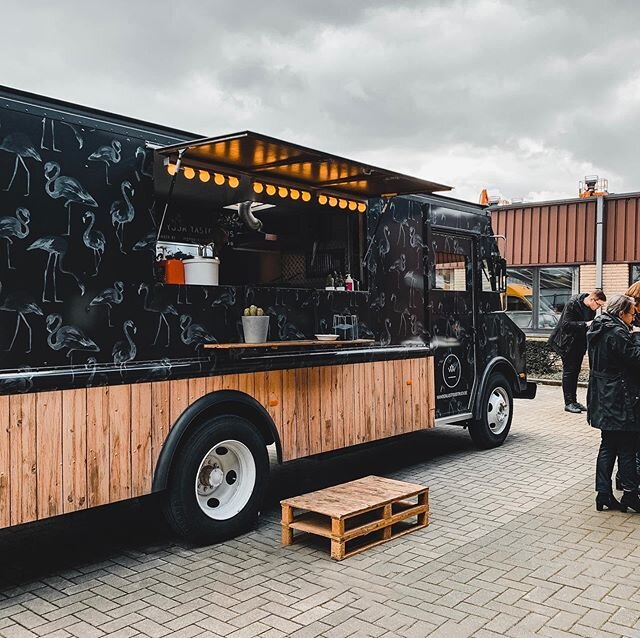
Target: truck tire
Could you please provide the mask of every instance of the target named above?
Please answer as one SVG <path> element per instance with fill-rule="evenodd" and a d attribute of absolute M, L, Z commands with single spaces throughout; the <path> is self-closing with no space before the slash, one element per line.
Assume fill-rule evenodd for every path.
<path fill-rule="evenodd" d="M 469 424 L 469 433 L 474 444 L 480 449 L 490 449 L 500 446 L 506 439 L 510 429 L 513 415 L 513 394 L 511 386 L 505 377 L 500 373 L 493 373 L 490 377 L 484 391 L 480 408 L 480 417 Z"/>
<path fill-rule="evenodd" d="M 247 419 L 234 415 L 220 415 L 203 422 L 188 433 L 177 454 L 170 474 L 167 498 L 165 502 L 165 511 L 169 523 L 175 532 L 192 543 L 207 544 L 233 537 L 255 526 L 266 489 L 269 473 L 269 464 L 267 450 L 264 440 Z"/>

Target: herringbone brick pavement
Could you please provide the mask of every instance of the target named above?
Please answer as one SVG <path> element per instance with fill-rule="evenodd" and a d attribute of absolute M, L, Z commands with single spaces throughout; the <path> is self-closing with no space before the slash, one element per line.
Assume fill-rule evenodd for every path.
<path fill-rule="evenodd" d="M 598 434 L 586 425 L 583 417 L 563 413 L 560 389 L 541 386 L 536 401 L 517 401 L 512 433 L 503 448 L 485 452 L 474 451 L 464 430 L 450 426 L 322 459 L 308 459 L 273 470 L 268 507 L 257 530 L 217 546 L 195 548 L 175 543 L 146 501 L 108 507 L 0 533 L 1 580 L 0 637 L 188 636 L 331 638 L 377 636 L 450 638 L 477 637 L 581 636 L 588 637 L 640 636 L 640 515 L 595 511 L 592 482 Z M 354 478 L 371 472 L 431 486 L 431 526 L 338 563 L 331 561 L 325 549 L 310 541 L 281 549 L 278 499 Z"/>

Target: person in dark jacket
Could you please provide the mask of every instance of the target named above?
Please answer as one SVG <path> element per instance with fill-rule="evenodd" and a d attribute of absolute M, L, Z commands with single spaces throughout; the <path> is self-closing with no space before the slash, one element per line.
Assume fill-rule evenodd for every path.
<path fill-rule="evenodd" d="M 586 350 L 586 332 L 597 311 L 606 301 L 606 296 L 602 290 L 597 289 L 590 293 L 582 293 L 571 298 L 564 307 L 558 323 L 551 334 L 548 343 L 551 348 L 560 355 L 563 363 L 562 385 L 565 405 L 565 411 L 576 413 L 586 411 L 586 407 L 577 401 L 577 388 L 578 378 Z"/>
<path fill-rule="evenodd" d="M 640 343 L 631 328 L 635 315 L 635 300 L 623 294 L 609 302 L 607 310 L 594 320 L 587 333 L 590 373 L 587 400 L 588 405 L 587 418 L 590 425 L 601 430 L 601 441 L 596 464 L 596 507 L 599 512 L 604 508 L 640 511 L 640 499 L 638 495 L 638 480 L 635 461 L 637 438 L 640 431 Z M 616 457 L 617 457 L 623 491 L 620 503 L 613 496 L 611 480 Z"/>

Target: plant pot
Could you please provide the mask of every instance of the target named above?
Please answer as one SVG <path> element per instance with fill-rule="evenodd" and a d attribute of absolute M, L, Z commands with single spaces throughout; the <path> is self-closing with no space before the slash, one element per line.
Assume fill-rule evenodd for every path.
<path fill-rule="evenodd" d="M 244 339 L 245 343 L 263 343 L 267 341 L 270 317 L 267 315 L 262 316 L 243 316 L 242 320 Z"/>

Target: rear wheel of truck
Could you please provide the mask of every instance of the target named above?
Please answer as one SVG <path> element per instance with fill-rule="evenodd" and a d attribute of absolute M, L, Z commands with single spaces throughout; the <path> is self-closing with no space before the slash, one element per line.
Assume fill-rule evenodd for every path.
<path fill-rule="evenodd" d="M 513 415 L 513 395 L 511 386 L 505 377 L 499 373 L 494 373 L 490 377 L 482 398 L 480 409 L 480 417 L 469 424 L 469 432 L 473 442 L 479 449 L 488 449 L 500 446 L 506 439 L 510 429 Z"/>
<path fill-rule="evenodd" d="M 233 537 L 255 526 L 267 485 L 269 470 L 268 454 L 264 440 L 247 419 L 234 415 L 220 415 L 201 423 L 190 432 L 177 453 L 171 472 L 165 509 L 170 526 L 181 536 L 194 543 L 205 544 Z"/>

